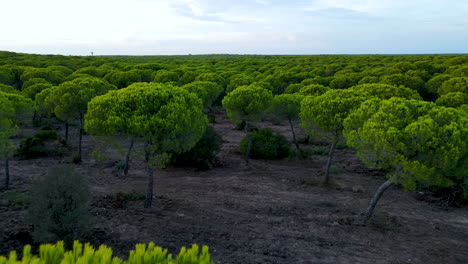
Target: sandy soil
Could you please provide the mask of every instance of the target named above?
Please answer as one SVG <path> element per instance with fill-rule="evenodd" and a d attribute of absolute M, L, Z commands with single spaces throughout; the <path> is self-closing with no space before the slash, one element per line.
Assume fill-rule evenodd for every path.
<path fill-rule="evenodd" d="M 119 191 L 144 193 L 146 182 L 145 166 L 141 158 L 134 158 L 131 163 L 130 175 L 126 178 L 117 169 L 116 163 L 123 157 L 113 151 L 105 162 L 94 161 L 91 154 L 97 143 L 89 136 L 84 136 L 84 161 L 78 167 L 89 182 L 93 193 L 91 212 L 94 216 L 95 226 L 93 234 L 89 238 L 94 244 L 105 243 L 113 248 L 116 254 L 122 256 L 137 243 L 153 241 L 175 253 L 182 246 L 188 246 L 194 243 L 209 245 L 211 254 L 217 263 L 460 263 L 468 263 L 468 208 L 445 208 L 434 202 L 422 201 L 432 198 L 413 192 L 406 192 L 395 186 L 387 191 L 378 206 L 372 223 L 364 225 L 358 220 L 376 189 L 385 179 L 382 172 L 368 168 L 360 162 L 352 149 L 337 150 L 332 176 L 334 183 L 330 188 L 303 182 L 313 183 L 321 180 L 327 156 L 315 155 L 306 160 L 284 160 L 276 161 L 254 160 L 247 166 L 236 148 L 244 133 L 234 129 L 234 125 L 225 119 L 219 118 L 214 127 L 223 137 L 224 143 L 219 156 L 219 166 L 209 171 L 197 171 L 193 169 L 170 168 L 156 171 L 155 180 L 155 199 L 153 208 L 144 210 L 142 201 L 130 202 L 117 205 L 112 197 Z M 0 255 L 5 255 L 9 250 L 21 248 L 25 243 L 32 243 L 29 226 L 25 219 L 26 206 L 6 202 L 7 191 L 0 191 Z M 65 160 L 56 157 L 11 161 L 12 191 L 26 193 L 28 187 L 35 178 L 46 172 L 47 168 Z M 290 138 L 288 126 L 263 123 L 259 126 L 268 126 Z M 21 131 L 23 135 L 33 134 L 33 129 Z M 5 174 L 0 174 L 2 181 Z"/>

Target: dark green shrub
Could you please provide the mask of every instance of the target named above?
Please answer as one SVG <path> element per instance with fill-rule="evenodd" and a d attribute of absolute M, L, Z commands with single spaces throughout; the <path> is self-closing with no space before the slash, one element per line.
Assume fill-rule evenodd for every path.
<path fill-rule="evenodd" d="M 251 132 L 252 142 L 252 146 L 250 154 L 250 157 L 254 159 L 280 159 L 288 157 L 291 151 L 291 145 L 285 136 L 272 132 L 269 128 Z M 240 149 L 241 153 L 245 154 L 247 150 L 248 141 L 246 136 L 240 141 Z"/>
<path fill-rule="evenodd" d="M 205 131 L 202 137 L 192 149 L 186 152 L 178 154 L 174 154 L 172 157 L 172 164 L 176 166 L 187 167 L 194 167 L 200 169 L 207 169 L 211 168 L 215 165 L 217 153 L 220 151 L 222 143 L 222 137 L 210 126 L 208 126 Z"/>
<path fill-rule="evenodd" d="M 32 136 L 28 137 L 21 141 L 18 149 L 18 153 L 22 156 L 26 158 L 31 158 L 40 156 L 57 155 L 61 155 L 62 151 L 60 151 L 60 146 L 58 134 L 54 131 L 50 130 L 44 130 L 39 132 Z"/>
<path fill-rule="evenodd" d="M 88 185 L 78 171 L 72 165 L 60 165 L 50 168 L 47 174 L 39 178 L 33 186 L 31 191 L 33 199 L 32 198 L 28 213 L 29 220 L 33 227 L 33 237 L 34 241 L 42 243 L 53 242 L 59 240 L 64 240 L 67 245 L 71 245 L 73 240 L 81 238 L 91 227 L 91 222 L 90 215 L 88 211 L 90 198 Z"/>
<path fill-rule="evenodd" d="M 122 208 L 126 205 L 125 204 L 131 201 L 140 201 L 145 199 L 145 194 L 143 193 L 139 193 L 135 191 L 127 192 L 117 191 L 112 198 L 112 203 L 115 208 Z"/>

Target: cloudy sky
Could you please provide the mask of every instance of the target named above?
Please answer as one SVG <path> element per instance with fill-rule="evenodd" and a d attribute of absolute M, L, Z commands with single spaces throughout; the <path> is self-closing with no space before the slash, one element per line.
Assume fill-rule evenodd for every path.
<path fill-rule="evenodd" d="M 41 54 L 88 55 L 92 52 L 97 55 L 210 54 L 214 53 L 257 54 L 324 54 L 427 53 L 468 53 L 468 0 L 277 0 L 83 0 L 0 0 L 2 13 L 0 17 L 0 50 Z"/>

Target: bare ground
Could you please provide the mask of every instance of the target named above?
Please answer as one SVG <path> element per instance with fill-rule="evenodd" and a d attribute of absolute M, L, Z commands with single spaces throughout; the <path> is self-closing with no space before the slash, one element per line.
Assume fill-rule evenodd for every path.
<path fill-rule="evenodd" d="M 327 156 L 315 155 L 306 160 L 285 160 L 275 161 L 253 160 L 248 167 L 236 149 L 244 133 L 235 129 L 233 124 L 220 117 L 214 127 L 224 138 L 223 148 L 219 155 L 219 166 L 209 171 L 198 171 L 191 169 L 170 168 L 156 171 L 155 182 L 155 200 L 152 209 L 144 209 L 142 201 L 128 202 L 122 207 L 116 205 L 113 197 L 117 191 L 144 193 L 146 182 L 145 164 L 138 158 L 134 158 L 131 163 L 130 175 L 125 179 L 117 169 L 116 164 L 122 157 L 113 151 L 105 162 L 94 161 L 91 154 L 97 143 L 89 136 L 84 136 L 84 161 L 78 167 L 89 182 L 93 192 L 92 212 L 95 224 L 94 232 L 88 239 L 94 244 L 104 243 L 112 247 L 117 255 L 123 256 L 138 242 L 146 243 L 152 241 L 174 253 L 182 246 L 189 246 L 194 243 L 209 245 L 212 256 L 217 263 L 464 263 L 468 263 L 468 208 L 448 208 L 416 198 L 426 197 L 414 192 L 405 192 L 399 187 L 392 187 L 385 193 L 376 210 L 376 216 L 365 226 L 359 221 L 361 212 L 365 209 L 374 191 L 386 180 L 382 172 L 370 169 L 361 163 L 352 149 L 337 150 L 332 176 L 334 184 L 328 187 L 312 184 L 321 180 Z M 5 255 L 9 250 L 20 249 L 25 243 L 32 243 L 29 226 L 25 219 L 27 207 L 7 201 L 8 192 L 27 193 L 27 188 L 35 178 L 46 172 L 48 167 L 70 159 L 46 158 L 11 161 L 12 191 L 0 191 L 0 255 Z M 288 127 L 263 123 L 259 126 L 268 126 L 289 137 Z M 32 134 L 33 129 L 21 131 L 25 135 Z"/>

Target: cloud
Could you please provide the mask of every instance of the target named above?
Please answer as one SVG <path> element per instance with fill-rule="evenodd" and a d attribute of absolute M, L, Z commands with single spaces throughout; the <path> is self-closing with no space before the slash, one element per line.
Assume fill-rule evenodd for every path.
<path fill-rule="evenodd" d="M 334 19 L 356 19 L 360 20 L 375 19 L 375 17 L 367 13 L 346 8 L 324 8 L 326 9 L 322 9 L 306 11 L 306 15 L 311 15 Z"/>

